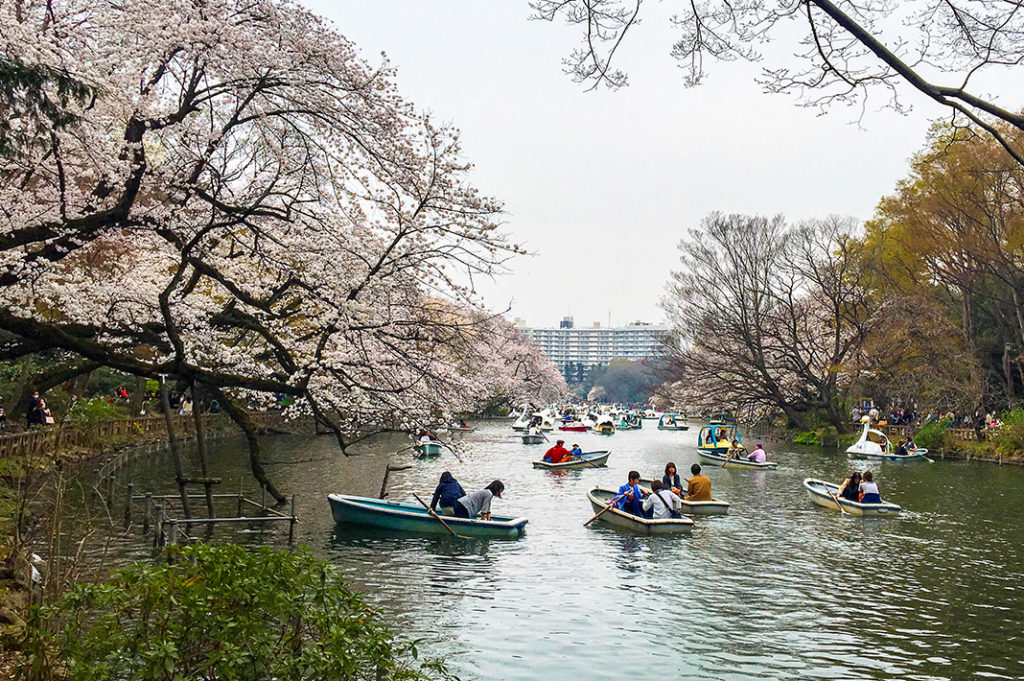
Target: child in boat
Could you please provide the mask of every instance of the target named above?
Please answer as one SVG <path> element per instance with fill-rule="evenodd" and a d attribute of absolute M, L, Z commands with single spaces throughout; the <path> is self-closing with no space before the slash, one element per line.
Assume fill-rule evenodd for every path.
<path fill-rule="evenodd" d="M 493 497 L 502 498 L 504 484 L 498 480 L 494 480 L 483 489 L 464 496 L 454 502 L 454 517 L 467 519 L 476 518 L 478 514 L 484 520 L 491 520 L 490 505 Z"/>
<path fill-rule="evenodd" d="M 641 517 L 645 517 L 642 501 L 644 495 L 638 484 L 641 475 L 635 470 L 628 473 L 628 482 L 620 487 L 617 494 L 618 500 L 616 504 L 617 508 L 631 514 Z"/>
<path fill-rule="evenodd" d="M 461 486 L 448 470 L 441 474 L 439 482 L 435 490 L 430 506 L 431 510 L 439 510 L 440 514 L 450 516 L 454 515 L 454 506 L 456 501 L 460 498 L 466 496 L 466 494 Z"/>
<path fill-rule="evenodd" d="M 873 476 L 871 471 L 865 471 L 859 487 L 860 491 L 860 497 L 859 501 L 862 503 L 875 504 L 882 503 L 877 484 L 873 482 Z"/>
<path fill-rule="evenodd" d="M 682 507 L 682 503 L 679 497 L 673 492 L 665 488 L 662 482 L 654 479 L 651 484 L 652 493 L 645 498 L 642 505 L 643 510 L 648 513 L 652 519 L 667 519 L 680 517 L 680 511 Z"/>
<path fill-rule="evenodd" d="M 583 453 L 581 449 L 578 444 L 573 444 L 571 451 L 570 449 L 572 455 L 577 458 L 581 457 Z"/>
<path fill-rule="evenodd" d="M 841 485 L 838 491 L 838 495 L 851 501 L 859 501 L 861 474 L 860 472 L 854 472 Z"/>
<path fill-rule="evenodd" d="M 688 482 L 687 495 L 685 498 L 688 501 L 708 501 L 712 500 L 710 479 L 702 475 L 700 465 L 695 463 L 691 467 L 691 477 Z"/>
<path fill-rule="evenodd" d="M 677 472 L 675 464 L 672 461 L 666 464 L 664 475 L 661 481 L 665 489 L 667 489 L 678 495 L 681 494 L 682 488 L 681 479 Z"/>
<path fill-rule="evenodd" d="M 762 443 L 757 443 L 755 450 L 747 457 L 750 461 L 758 463 L 765 463 L 767 460 L 766 454 L 762 447 Z"/>

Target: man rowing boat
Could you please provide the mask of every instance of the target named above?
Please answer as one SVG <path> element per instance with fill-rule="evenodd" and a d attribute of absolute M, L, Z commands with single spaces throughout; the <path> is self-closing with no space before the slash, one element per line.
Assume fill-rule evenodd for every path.
<path fill-rule="evenodd" d="M 551 463 L 561 463 L 572 459 L 572 453 L 568 450 L 564 448 L 564 440 L 559 439 L 554 446 L 547 451 L 543 457 L 543 461 Z"/>

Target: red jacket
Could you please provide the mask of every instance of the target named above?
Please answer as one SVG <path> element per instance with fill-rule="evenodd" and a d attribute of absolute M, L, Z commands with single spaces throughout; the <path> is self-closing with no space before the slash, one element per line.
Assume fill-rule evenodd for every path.
<path fill-rule="evenodd" d="M 573 458 L 571 452 L 560 445 L 557 444 L 546 452 L 543 458 L 544 461 L 554 463 L 559 463 Z"/>

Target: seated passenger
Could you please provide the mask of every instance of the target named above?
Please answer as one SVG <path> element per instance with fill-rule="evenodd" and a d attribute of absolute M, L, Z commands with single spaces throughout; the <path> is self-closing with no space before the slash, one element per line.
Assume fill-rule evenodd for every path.
<path fill-rule="evenodd" d="M 556 445 L 549 449 L 545 454 L 542 461 L 553 463 L 559 463 L 570 460 L 573 454 L 564 448 L 564 440 L 560 439 L 556 441 Z"/>
<path fill-rule="evenodd" d="M 767 460 L 766 454 L 762 447 L 762 443 L 757 443 L 755 450 L 747 457 L 751 461 L 759 463 L 765 463 Z"/>
<path fill-rule="evenodd" d="M 682 493 L 682 486 L 680 477 L 677 472 L 675 464 L 673 462 L 669 462 L 665 468 L 665 473 L 662 479 L 662 481 L 664 488 L 670 490 L 678 495 Z"/>
<path fill-rule="evenodd" d="M 867 504 L 877 504 L 882 502 L 877 484 L 873 482 L 873 477 L 870 471 L 863 472 L 863 480 L 859 486 L 860 494 L 859 502 Z"/>
<path fill-rule="evenodd" d="M 628 483 L 620 487 L 617 494 L 618 500 L 616 504 L 617 508 L 631 514 L 641 517 L 645 517 L 642 501 L 644 495 L 638 484 L 641 475 L 636 471 L 630 471 L 628 474 Z"/>
<path fill-rule="evenodd" d="M 895 448 L 894 453 L 899 456 L 903 456 L 907 455 L 907 448 L 905 442 L 902 440 L 898 442 Z"/>
<path fill-rule="evenodd" d="M 582 456 L 583 453 L 581 449 L 578 444 L 573 444 L 572 448 L 570 451 L 573 456 L 578 458 Z"/>
<path fill-rule="evenodd" d="M 667 519 L 680 517 L 682 503 L 680 499 L 673 491 L 665 489 L 663 483 L 658 480 L 653 480 L 651 484 L 652 493 L 643 500 L 642 507 L 645 512 L 650 513 L 650 517 L 654 519 Z"/>
<path fill-rule="evenodd" d="M 692 476 L 688 481 L 686 501 L 708 501 L 712 500 L 710 479 L 705 476 L 701 475 L 701 469 L 700 465 L 695 463 L 691 467 Z"/>
<path fill-rule="evenodd" d="M 853 501 L 859 501 L 859 488 L 861 481 L 861 472 L 855 472 L 839 486 L 838 496 Z"/>
<path fill-rule="evenodd" d="M 454 515 L 454 508 L 455 502 L 466 494 L 461 486 L 448 470 L 441 474 L 439 482 L 435 490 L 430 506 L 431 510 L 439 510 L 440 514 L 449 516 Z"/>

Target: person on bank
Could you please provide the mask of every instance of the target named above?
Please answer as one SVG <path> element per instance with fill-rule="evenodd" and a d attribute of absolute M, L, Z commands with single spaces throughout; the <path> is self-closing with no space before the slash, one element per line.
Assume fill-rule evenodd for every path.
<path fill-rule="evenodd" d="M 454 515 L 455 501 L 467 495 L 462 487 L 452 475 L 447 470 L 441 474 L 439 482 L 434 492 L 430 506 L 431 510 L 439 511 L 441 515 L 445 515 L 450 516 Z"/>
<path fill-rule="evenodd" d="M 664 519 L 679 518 L 682 506 L 682 500 L 670 489 L 666 489 L 662 482 L 654 479 L 651 483 L 652 493 L 645 498 L 641 507 L 654 519 Z"/>
<path fill-rule="evenodd" d="M 679 496 L 682 492 L 682 482 L 677 472 L 676 466 L 673 461 L 666 464 L 663 478 L 661 481 L 665 489 L 669 490 Z"/>
<path fill-rule="evenodd" d="M 564 448 L 564 440 L 559 439 L 554 446 L 547 451 L 543 457 L 543 461 L 551 463 L 559 463 L 571 460 L 572 454 L 570 451 Z"/>
<path fill-rule="evenodd" d="M 878 504 L 882 502 L 877 484 L 873 480 L 873 476 L 871 471 L 865 471 L 862 477 L 862 481 L 859 486 L 860 494 L 860 503 L 873 504 Z"/>
<path fill-rule="evenodd" d="M 618 500 L 616 503 L 618 509 L 640 517 L 645 517 L 642 500 L 645 496 L 639 486 L 640 473 L 634 470 L 628 473 L 628 482 L 620 487 L 617 494 Z"/>
<path fill-rule="evenodd" d="M 838 492 L 838 496 L 855 502 L 859 500 L 861 477 L 861 472 L 853 472 L 840 486 Z"/>
<path fill-rule="evenodd" d="M 490 505 L 493 497 L 503 498 L 504 484 L 498 480 L 494 480 L 483 489 L 461 497 L 454 502 L 454 517 L 467 519 L 475 518 L 479 515 L 482 520 L 491 520 Z"/>
<path fill-rule="evenodd" d="M 686 501 L 710 501 L 712 500 L 710 479 L 702 475 L 700 465 L 695 463 L 691 467 L 691 477 L 688 482 Z"/>
<path fill-rule="evenodd" d="M 747 457 L 750 461 L 758 463 L 764 463 L 767 461 L 767 457 L 761 443 L 757 443 L 755 450 Z"/>

